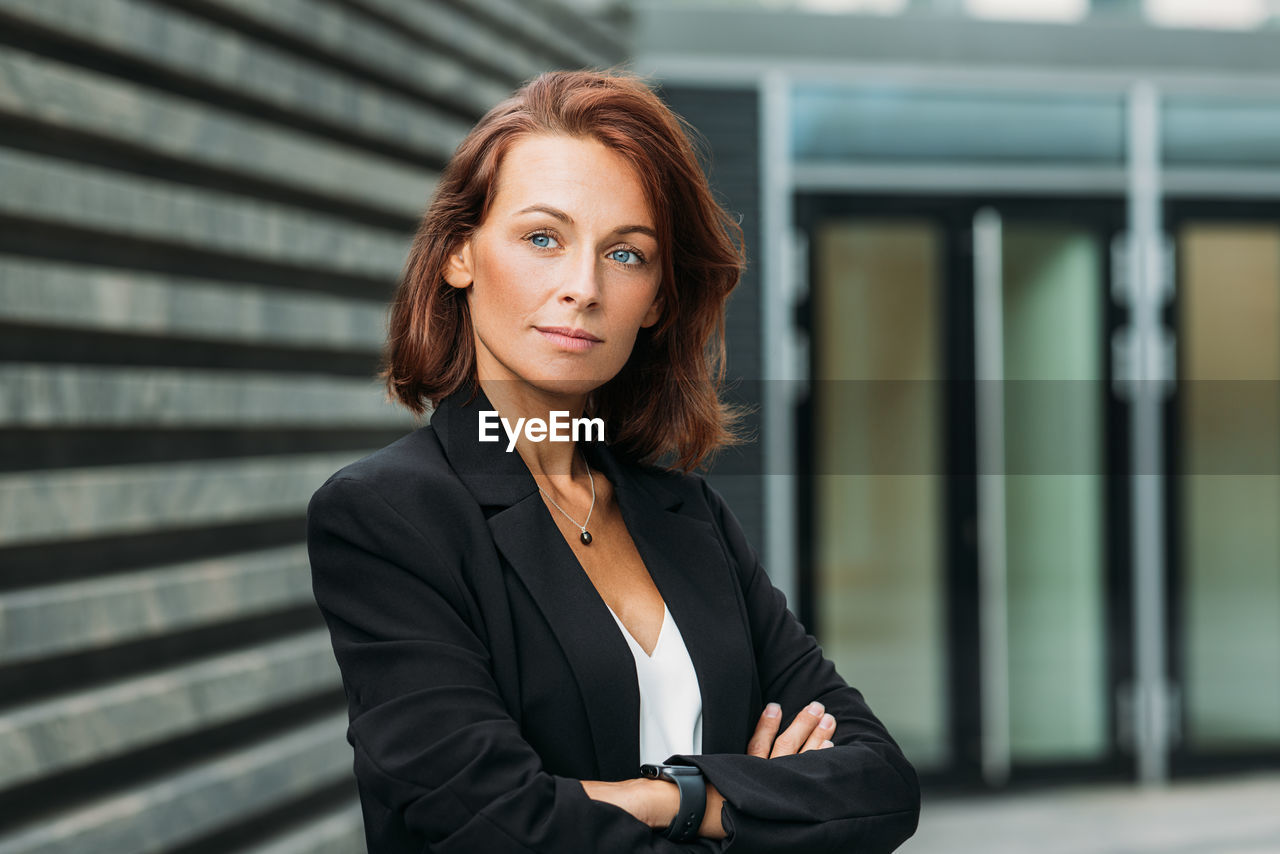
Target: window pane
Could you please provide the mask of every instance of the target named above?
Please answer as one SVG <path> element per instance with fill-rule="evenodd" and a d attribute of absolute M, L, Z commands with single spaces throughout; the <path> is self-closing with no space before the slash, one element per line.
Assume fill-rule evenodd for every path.
<path fill-rule="evenodd" d="M 1254 167 L 1280 165 L 1280 101 L 1272 100 L 1174 97 L 1167 100 L 1162 111 L 1162 156 L 1169 165 L 1196 166 Z"/>
<path fill-rule="evenodd" d="M 1107 702 L 1104 517 L 1105 509 L 1102 331 L 1103 287 L 1100 277 L 1101 251 L 1095 236 L 1074 226 L 1006 223 L 1003 239 L 1007 562 L 1011 747 L 1014 762 L 1103 758 L 1107 749 Z"/>
<path fill-rule="evenodd" d="M 864 691 L 872 708 L 894 724 L 894 734 L 911 760 L 924 770 L 947 762 L 946 668 L 943 593 L 941 438 L 940 322 L 937 260 L 941 234 L 928 222 L 864 220 L 830 224 L 816 234 L 818 259 L 815 281 L 816 408 L 815 549 L 818 616 L 823 647 L 849 681 Z"/>
<path fill-rule="evenodd" d="M 1218 750 L 1280 744 L 1280 524 L 1280 484 L 1276 464 L 1280 430 L 1280 229 L 1272 224 L 1190 224 L 1180 232 L 1181 419 L 1181 554 L 1187 734 L 1192 751 Z"/>
<path fill-rule="evenodd" d="M 1122 165 L 1124 157 L 1124 107 L 1120 96 L 998 92 L 975 93 L 907 88 L 903 86 L 849 87 L 808 85 L 798 87 L 794 96 L 793 150 L 798 161 L 855 159 L 862 160 L 928 160 L 1012 163 L 1077 163 Z"/>

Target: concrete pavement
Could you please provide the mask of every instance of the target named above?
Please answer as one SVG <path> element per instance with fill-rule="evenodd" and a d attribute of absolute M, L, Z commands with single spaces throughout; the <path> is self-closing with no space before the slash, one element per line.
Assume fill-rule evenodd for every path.
<path fill-rule="evenodd" d="M 1172 783 L 1157 789 L 1115 785 L 1074 786 L 1028 793 L 931 799 L 926 792 L 919 830 L 899 851 L 905 854 L 1145 854 L 1280 854 L 1280 770 L 1273 773 Z"/>

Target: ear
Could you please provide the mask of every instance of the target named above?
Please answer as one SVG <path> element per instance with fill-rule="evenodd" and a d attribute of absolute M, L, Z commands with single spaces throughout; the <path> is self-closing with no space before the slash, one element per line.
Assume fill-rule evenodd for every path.
<path fill-rule="evenodd" d="M 642 320 L 640 326 L 644 328 L 653 326 L 661 316 L 664 303 L 662 293 L 658 292 Z"/>
<path fill-rule="evenodd" d="M 471 285 L 474 280 L 471 247 L 471 241 L 467 240 L 461 244 L 448 256 L 443 273 L 444 278 L 449 285 L 459 288 L 465 288 Z"/>

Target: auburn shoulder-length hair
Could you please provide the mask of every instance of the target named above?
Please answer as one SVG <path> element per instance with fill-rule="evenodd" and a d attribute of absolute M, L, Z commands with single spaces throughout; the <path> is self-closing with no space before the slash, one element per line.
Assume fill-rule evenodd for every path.
<path fill-rule="evenodd" d="M 611 446 L 645 464 L 671 453 L 674 467 L 689 471 L 717 449 L 743 441 L 735 430 L 745 411 L 720 400 L 725 371 L 724 321 L 726 301 L 745 267 L 741 226 L 714 200 L 685 124 L 638 77 L 622 71 L 550 71 L 533 79 L 487 113 L 460 144 L 444 172 L 415 237 L 390 311 L 388 340 L 380 373 L 391 397 L 419 415 L 462 387 L 478 388 L 473 331 L 466 290 L 449 286 L 443 275 L 448 258 L 484 221 L 496 191 L 496 180 L 503 157 L 516 140 L 532 134 L 556 134 L 593 138 L 621 155 L 635 168 L 656 221 L 661 269 L 662 316 L 652 327 L 640 328 L 631 356 L 616 376 L 588 396 L 584 415 L 604 418 Z"/>

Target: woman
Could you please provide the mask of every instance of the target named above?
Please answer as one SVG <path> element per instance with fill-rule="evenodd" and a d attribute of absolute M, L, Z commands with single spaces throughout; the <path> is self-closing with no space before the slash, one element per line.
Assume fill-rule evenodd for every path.
<path fill-rule="evenodd" d="M 736 437 L 733 411 L 721 403 L 724 304 L 743 267 L 735 223 L 713 200 L 681 124 L 639 80 L 621 73 L 555 72 L 538 77 L 484 117 L 454 154 L 419 230 L 393 307 L 384 375 L 394 398 L 419 414 L 432 404 L 431 424 L 338 471 L 314 494 L 307 516 L 314 594 L 329 627 L 348 699 L 356 774 L 370 853 L 431 852 L 891 851 L 915 830 L 920 802 L 915 773 L 889 734 L 789 612 L 722 498 L 691 468 Z M 597 418 L 605 435 L 567 427 Z"/>

